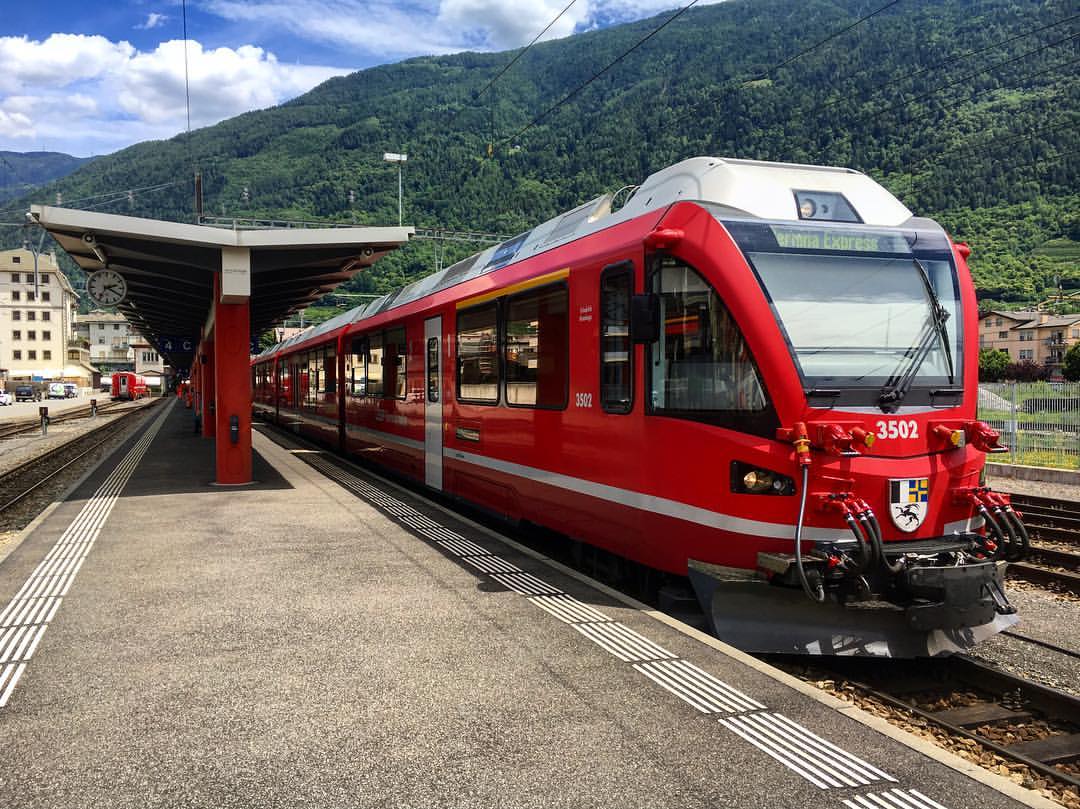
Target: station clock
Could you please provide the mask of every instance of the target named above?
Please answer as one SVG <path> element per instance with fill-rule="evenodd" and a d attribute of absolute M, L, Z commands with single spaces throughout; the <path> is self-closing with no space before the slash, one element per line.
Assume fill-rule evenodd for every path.
<path fill-rule="evenodd" d="M 114 306 L 125 300 L 127 293 L 127 285 L 123 276 L 111 269 L 104 269 L 91 273 L 87 279 L 87 292 L 92 301 L 96 304 L 106 306 Z"/>

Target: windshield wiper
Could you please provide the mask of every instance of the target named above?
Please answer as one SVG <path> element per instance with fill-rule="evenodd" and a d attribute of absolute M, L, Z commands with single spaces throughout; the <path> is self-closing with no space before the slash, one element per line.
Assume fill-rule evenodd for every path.
<path fill-rule="evenodd" d="M 912 261 L 918 270 L 930 310 L 914 352 L 906 355 L 906 366 L 903 359 L 882 390 L 879 400 L 879 404 L 885 412 L 895 412 L 906 395 L 923 363 L 930 352 L 936 339 L 940 341 L 946 359 L 948 380 L 951 386 L 954 382 L 954 367 L 947 333 L 945 325 L 950 315 L 941 303 L 934 291 L 925 267 L 918 259 L 913 257 Z"/>

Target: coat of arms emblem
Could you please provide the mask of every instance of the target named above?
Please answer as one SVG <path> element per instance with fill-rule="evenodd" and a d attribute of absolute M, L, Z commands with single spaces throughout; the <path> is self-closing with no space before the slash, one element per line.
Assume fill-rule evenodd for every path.
<path fill-rule="evenodd" d="M 916 531 L 925 519 L 927 511 L 928 491 L 928 478 L 906 479 L 890 480 L 890 496 L 889 500 L 890 512 L 893 522 L 900 530 L 908 533 Z"/>

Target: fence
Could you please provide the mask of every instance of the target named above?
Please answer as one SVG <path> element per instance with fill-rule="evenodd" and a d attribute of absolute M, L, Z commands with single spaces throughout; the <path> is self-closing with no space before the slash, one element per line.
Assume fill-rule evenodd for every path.
<path fill-rule="evenodd" d="M 1019 464 L 1080 470 L 1080 383 L 1058 383 L 1042 382 L 1028 383 L 982 383 L 979 388 L 978 417 L 1001 433 L 1001 443 L 1010 447 L 1008 462 Z M 1007 456 L 1001 455 L 993 459 L 1005 461 Z"/>

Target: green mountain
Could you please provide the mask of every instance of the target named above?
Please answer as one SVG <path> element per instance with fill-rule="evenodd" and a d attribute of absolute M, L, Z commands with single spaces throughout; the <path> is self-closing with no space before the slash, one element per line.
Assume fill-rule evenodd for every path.
<path fill-rule="evenodd" d="M 1077 18 L 1074 5 L 1058 0 L 903 0 L 839 36 L 818 44 L 880 6 L 880 0 L 734 0 L 688 11 L 580 90 L 583 83 L 661 24 L 671 14 L 536 45 L 486 92 L 481 92 L 514 53 L 470 53 L 413 59 L 336 78 L 279 107 L 253 112 L 168 141 L 142 143 L 84 166 L 36 195 L 50 201 L 57 191 L 101 210 L 191 220 L 193 169 L 201 169 L 206 213 L 234 217 L 297 218 L 384 224 L 397 223 L 397 168 L 381 161 L 383 151 L 408 152 L 405 168 L 405 221 L 422 226 L 512 234 L 606 191 L 639 182 L 652 171 L 692 155 L 711 155 L 850 166 L 872 174 L 921 215 L 936 216 L 973 247 L 977 281 L 985 297 L 1008 301 L 1040 297 L 1058 276 L 1065 285 L 1080 285 L 1080 264 L 1035 251 L 1055 238 L 1079 239 L 1077 175 Z M 434 269 L 434 244 L 420 240 L 353 281 L 352 289 L 382 291 Z M 445 246 L 444 263 L 480 248 L 456 243 Z M 127 198 L 119 189 L 157 187 Z"/>
<path fill-rule="evenodd" d="M 26 195 L 35 187 L 66 176 L 87 162 L 91 158 L 80 158 L 61 153 L 51 152 L 31 152 L 23 153 L 7 151 L 0 151 L 0 202 Z"/>

